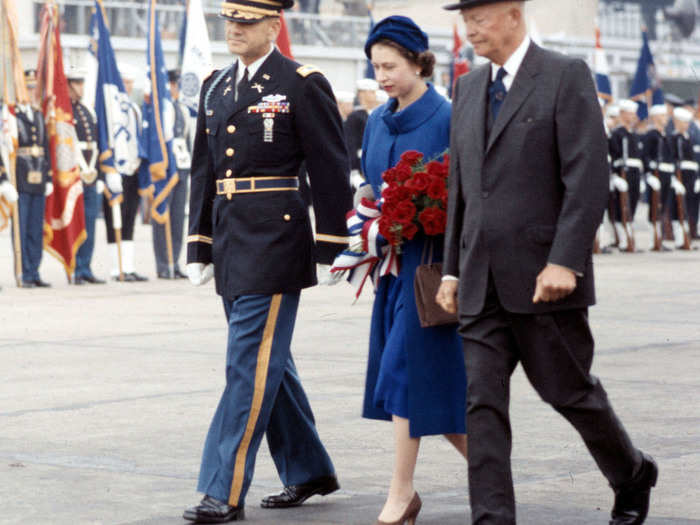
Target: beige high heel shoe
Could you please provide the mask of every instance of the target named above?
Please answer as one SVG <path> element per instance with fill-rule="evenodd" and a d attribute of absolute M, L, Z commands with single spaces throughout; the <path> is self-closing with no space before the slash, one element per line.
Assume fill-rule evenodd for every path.
<path fill-rule="evenodd" d="M 417 516 L 421 510 L 422 502 L 417 492 L 415 492 L 413 497 L 400 519 L 393 522 L 386 522 L 379 520 L 376 521 L 375 525 L 402 525 L 406 524 L 411 525 L 415 525 Z"/>

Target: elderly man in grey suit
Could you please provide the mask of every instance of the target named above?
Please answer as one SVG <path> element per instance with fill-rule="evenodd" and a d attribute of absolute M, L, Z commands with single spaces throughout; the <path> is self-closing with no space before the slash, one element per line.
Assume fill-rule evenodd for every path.
<path fill-rule="evenodd" d="M 464 0 L 445 9 L 460 9 L 467 26 L 467 35 L 476 52 L 491 62 L 460 78 L 453 101 L 448 218 L 442 283 L 436 299 L 446 311 L 458 311 L 468 375 L 469 481 L 473 524 L 515 525 L 515 504 L 510 462 L 511 432 L 508 413 L 510 376 L 519 361 L 536 392 L 575 427 L 616 494 L 610 525 L 642 524 L 648 511 L 649 495 L 659 473 L 653 459 L 635 448 L 614 412 L 598 379 L 590 374 L 594 344 L 587 320 L 587 308 L 595 303 L 591 248 L 607 199 L 609 173 L 604 128 L 590 71 L 583 61 L 540 48 L 529 40 L 524 21 L 524 1 L 488 0 Z"/>

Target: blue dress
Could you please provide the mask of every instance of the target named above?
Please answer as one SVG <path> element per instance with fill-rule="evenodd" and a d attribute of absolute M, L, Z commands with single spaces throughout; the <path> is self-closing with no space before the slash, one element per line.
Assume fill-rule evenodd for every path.
<path fill-rule="evenodd" d="M 433 262 L 442 260 L 443 237 L 418 235 L 414 239 L 403 243 L 398 278 L 391 275 L 380 278 L 374 301 L 371 325 L 368 366 L 362 417 L 389 420 L 392 414 L 408 419 L 411 436 L 453 433 L 465 433 L 466 375 L 461 343 L 455 325 L 426 328 L 420 326 L 414 296 L 414 276 L 428 242 L 433 244 Z M 429 83 L 428 89 L 421 98 L 401 111 L 396 113 L 397 102 L 394 98 L 370 114 L 364 135 L 362 166 L 376 197 L 380 197 L 383 171 L 397 164 L 402 153 L 408 150 L 419 150 L 427 161 L 438 157 L 448 149 L 451 106 Z"/>

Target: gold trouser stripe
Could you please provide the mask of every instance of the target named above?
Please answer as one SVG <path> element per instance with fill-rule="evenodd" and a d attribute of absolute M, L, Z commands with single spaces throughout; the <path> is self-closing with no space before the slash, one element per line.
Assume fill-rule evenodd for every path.
<path fill-rule="evenodd" d="M 265 391 L 272 344 L 281 302 L 282 294 L 276 294 L 272 297 L 261 343 L 258 352 L 255 376 L 253 397 L 250 411 L 243 437 L 236 454 L 233 479 L 229 499 L 229 505 L 238 506 L 245 473 L 245 465 L 250 444 L 259 416 Z"/>
<path fill-rule="evenodd" d="M 324 234 L 317 234 L 316 239 L 317 241 L 333 243 L 342 244 L 348 244 L 350 238 L 343 236 L 339 236 Z"/>

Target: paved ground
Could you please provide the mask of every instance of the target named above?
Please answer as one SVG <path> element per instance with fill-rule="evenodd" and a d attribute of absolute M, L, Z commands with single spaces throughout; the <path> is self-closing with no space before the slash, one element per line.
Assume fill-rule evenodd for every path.
<path fill-rule="evenodd" d="M 210 285 L 195 289 L 185 282 L 155 280 L 148 226 L 138 226 L 139 269 L 152 278 L 148 283 L 68 287 L 57 263 L 47 255 L 41 275 L 55 285 L 51 290 L 20 290 L 13 286 L 8 233 L 0 233 L 0 302 L 0 484 L 0 524 L 42 524 L 179 525 L 183 508 L 199 500 L 195 487 L 203 438 L 223 385 L 225 335 L 222 308 Z M 590 312 L 598 347 L 594 367 L 637 445 L 657 457 L 661 471 L 658 487 L 653 491 L 650 524 L 700 525 L 700 252 L 664 254 L 610 255 L 595 258 L 600 303 Z M 343 490 L 327 498 L 316 498 L 300 509 L 280 511 L 261 510 L 257 504 L 262 495 L 280 488 L 266 445 L 262 445 L 248 502 L 248 522 L 260 524 L 372 524 L 382 504 L 392 465 L 392 436 L 389 424 L 360 419 L 371 297 L 367 292 L 355 306 L 346 284 L 305 291 L 294 341 L 294 354 L 317 417 L 320 432 L 336 464 Z M 605 525 L 613 495 L 572 429 L 536 397 L 519 368 L 513 378 L 514 471 L 520 524 Z M 465 465 L 442 438 L 424 439 L 415 483 L 425 503 L 418 523 L 467 524 L 469 512 Z M 106 256 L 101 222 L 94 271 L 104 277 Z"/>

